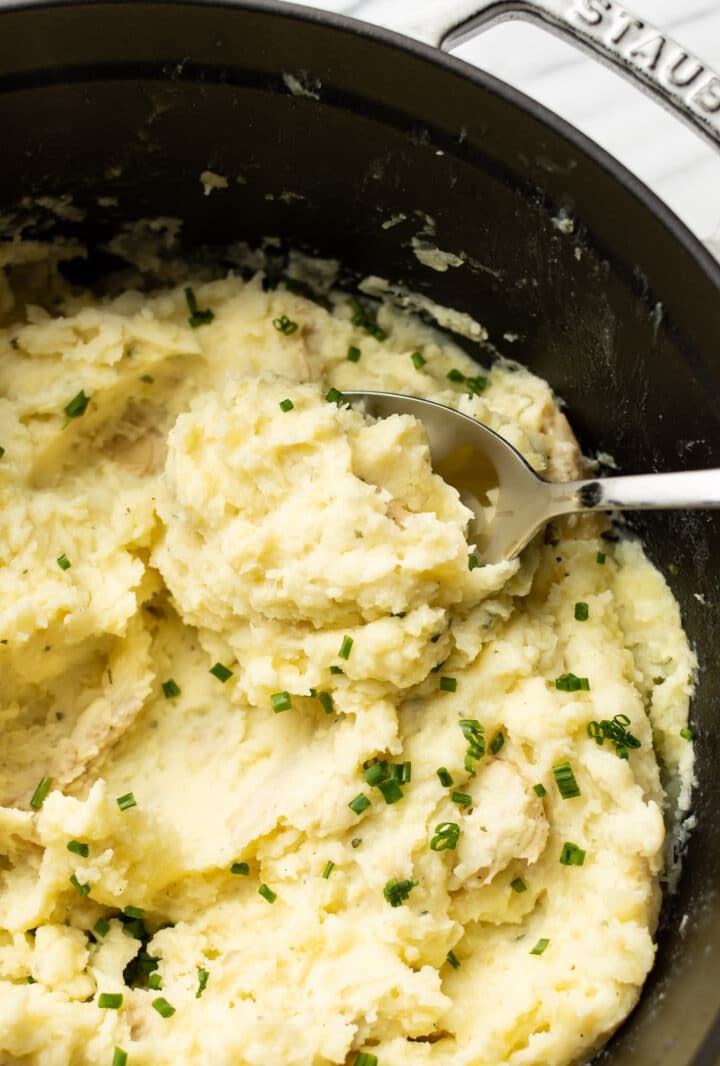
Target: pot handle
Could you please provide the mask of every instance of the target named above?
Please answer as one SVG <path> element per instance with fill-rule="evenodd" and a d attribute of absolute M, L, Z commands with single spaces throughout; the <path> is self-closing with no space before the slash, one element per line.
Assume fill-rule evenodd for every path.
<path fill-rule="evenodd" d="M 614 0 L 442 0 L 434 0 L 426 5 L 413 3 L 410 18 L 396 18 L 394 28 L 446 50 L 494 24 L 508 19 L 527 18 L 560 33 L 585 50 L 636 82 L 714 145 L 720 148 L 720 76 L 706 64 L 648 22 L 638 18 Z M 371 2 L 363 11 L 364 18 L 375 5 Z M 398 16 L 402 5 L 395 4 Z"/>

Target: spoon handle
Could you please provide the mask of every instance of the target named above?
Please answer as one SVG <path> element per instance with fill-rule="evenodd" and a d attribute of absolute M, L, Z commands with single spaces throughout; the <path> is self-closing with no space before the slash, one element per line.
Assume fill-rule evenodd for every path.
<path fill-rule="evenodd" d="M 616 477 L 552 484 L 550 495 L 555 514 L 594 510 L 695 509 L 720 508 L 720 468 L 704 470 Z"/>

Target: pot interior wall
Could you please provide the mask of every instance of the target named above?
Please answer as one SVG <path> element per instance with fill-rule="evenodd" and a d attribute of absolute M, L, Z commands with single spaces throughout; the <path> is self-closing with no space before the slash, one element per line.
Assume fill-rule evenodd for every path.
<path fill-rule="evenodd" d="M 592 151 L 545 123 L 538 109 L 523 110 L 508 91 L 449 60 L 431 62 L 425 49 L 398 50 L 380 35 L 352 32 L 339 21 L 275 6 L 116 2 L 0 11 L 0 140 L 5 148 L 0 184 L 5 235 L 23 220 L 28 235 L 74 234 L 96 249 L 124 223 L 142 218 L 179 217 L 186 245 L 223 245 L 277 235 L 288 245 L 339 257 L 352 277 L 375 273 L 472 315 L 487 326 L 494 347 L 546 377 L 565 400 L 584 449 L 611 452 L 625 472 L 720 465 L 720 373 L 715 356 L 720 330 L 719 270 Z M 702 663 L 694 716 L 699 735 L 697 817 L 680 890 L 668 906 L 656 965 L 640 1007 L 604 1053 L 608 1063 L 653 1066 L 719 1062 L 705 1040 L 720 1004 L 720 910 L 715 895 L 720 869 L 719 803 L 710 769 L 718 764 L 720 666 L 712 651 L 719 638 L 720 523 L 707 515 L 650 516 L 636 523 L 656 563 L 667 573 Z M 465 265 L 439 272 L 421 264 L 411 246 L 414 237 L 462 257 Z M 204 197 L 199 175 L 208 168 L 228 178 L 228 187 Z M 52 204 L 38 207 L 37 198 L 69 195 L 80 216 Z"/>

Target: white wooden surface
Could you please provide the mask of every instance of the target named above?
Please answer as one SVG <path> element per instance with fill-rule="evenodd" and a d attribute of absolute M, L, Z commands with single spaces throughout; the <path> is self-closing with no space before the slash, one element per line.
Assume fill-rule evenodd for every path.
<path fill-rule="evenodd" d="M 508 82 L 566 118 L 607 149 L 645 182 L 703 239 L 713 238 L 720 251 L 720 153 L 621 77 L 553 35 L 524 22 L 503 23 L 454 50 L 454 54 Z M 657 25 L 720 72 L 720 0 L 629 0 L 632 13 Z M 308 0 L 298 0 L 308 6 L 320 7 L 381 24 L 397 26 L 430 5 L 436 10 L 443 0 L 320 0 L 309 5 Z"/>

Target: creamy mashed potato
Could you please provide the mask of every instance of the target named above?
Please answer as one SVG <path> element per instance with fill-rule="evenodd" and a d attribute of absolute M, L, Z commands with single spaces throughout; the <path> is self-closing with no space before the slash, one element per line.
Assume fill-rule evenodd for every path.
<path fill-rule="evenodd" d="M 636 543 L 604 540 L 595 522 L 560 523 L 511 563 L 475 566 L 467 507 L 432 470 L 423 427 L 409 416 L 374 422 L 340 402 L 343 388 L 386 388 L 439 400 L 481 420 L 509 439 L 548 478 L 578 474 L 582 459 L 547 384 L 515 365 L 498 364 L 484 376 L 466 354 L 418 320 L 383 307 L 376 318 L 333 290 L 315 302 L 304 287 L 233 277 L 93 300 L 61 283 L 46 250 L 27 244 L 6 254 L 0 305 L 0 1062 L 44 1066 L 142 1066 L 202 1062 L 223 1066 L 565 1065 L 586 1058 L 627 1015 L 652 964 L 664 838 L 664 781 L 692 779 L 692 748 L 684 737 L 694 664 L 670 590 Z"/>

